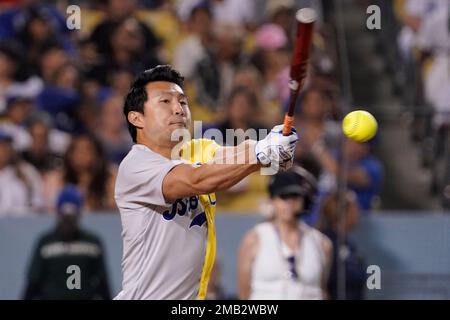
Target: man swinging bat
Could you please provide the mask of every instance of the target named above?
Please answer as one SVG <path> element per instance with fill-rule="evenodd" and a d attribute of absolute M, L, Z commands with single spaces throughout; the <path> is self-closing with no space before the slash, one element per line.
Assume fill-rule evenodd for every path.
<path fill-rule="evenodd" d="M 220 147 L 211 140 L 191 140 L 189 144 L 200 144 L 201 148 L 183 148 L 179 159 L 171 159 L 172 150 L 179 141 L 171 141 L 172 132 L 177 129 L 189 128 L 191 120 L 187 99 L 182 89 L 183 78 L 169 66 L 158 66 L 142 73 L 134 83 L 126 99 L 124 109 L 130 133 L 135 144 L 120 165 L 115 188 L 115 199 L 120 212 L 123 231 L 122 290 L 115 299 L 204 299 L 208 280 L 215 257 L 215 228 L 214 224 L 215 192 L 229 188 L 248 175 L 275 161 L 285 171 L 292 163 L 297 135 L 294 130 L 289 136 L 282 136 L 281 126 L 275 128 L 261 141 L 248 140 L 236 147 Z M 208 150 L 209 154 L 190 154 L 190 150 Z M 231 159 L 242 158 L 241 161 L 224 161 L 223 156 Z"/>
<path fill-rule="evenodd" d="M 228 189 L 250 174 L 267 166 L 276 167 L 283 171 L 287 170 L 292 164 L 295 147 L 298 137 L 295 130 L 290 128 L 291 123 L 274 127 L 266 137 L 260 141 L 248 140 L 235 147 L 220 147 L 214 141 L 204 139 L 192 140 L 183 146 L 175 159 L 173 150 L 179 141 L 172 138 L 175 131 L 190 128 L 191 117 L 187 99 L 183 91 L 183 76 L 166 64 L 144 71 L 135 81 L 126 98 L 124 112 L 130 133 L 135 144 L 120 165 L 115 188 L 115 199 L 121 215 L 123 244 L 122 271 L 123 275 L 122 290 L 115 299 L 204 299 L 209 278 L 215 257 L 216 246 L 214 217 L 216 201 L 215 192 Z M 299 84 L 292 90 L 300 90 L 305 74 L 303 69 L 292 80 Z M 302 40 L 301 47 L 294 50 L 298 54 L 309 50 L 310 34 L 306 41 Z M 292 59 L 296 63 L 307 63 L 299 59 Z M 309 56 L 302 54 L 303 60 Z M 296 47 L 301 43 L 296 40 Z"/>

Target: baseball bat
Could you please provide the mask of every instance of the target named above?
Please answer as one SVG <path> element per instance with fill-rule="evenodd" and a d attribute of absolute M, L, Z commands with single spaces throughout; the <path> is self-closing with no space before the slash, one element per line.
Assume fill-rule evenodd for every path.
<path fill-rule="evenodd" d="M 303 86 L 306 76 L 309 57 L 312 40 L 314 23 L 316 21 L 317 17 L 315 10 L 310 8 L 304 8 L 297 11 L 296 15 L 297 25 L 296 36 L 290 69 L 290 79 L 289 83 L 290 93 L 288 112 L 285 114 L 283 130 L 283 135 L 290 135 L 294 120 L 294 113 L 298 95 Z"/>

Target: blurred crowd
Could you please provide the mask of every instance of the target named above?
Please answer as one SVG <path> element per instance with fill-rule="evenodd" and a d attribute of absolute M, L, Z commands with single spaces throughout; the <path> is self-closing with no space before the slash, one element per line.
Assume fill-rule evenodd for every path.
<path fill-rule="evenodd" d="M 384 47 L 390 60 L 390 65 L 396 76 L 395 81 L 399 88 L 407 112 L 413 115 L 411 130 L 411 138 L 420 146 L 420 156 L 423 167 L 429 170 L 432 176 L 432 181 L 430 191 L 441 198 L 444 209 L 450 207 L 450 43 L 450 0 L 396 0 L 390 5 L 384 7 L 389 14 L 385 15 L 385 20 L 389 25 L 388 32 L 383 32 Z M 396 46 L 391 45 L 396 42 Z"/>
<path fill-rule="evenodd" d="M 124 99 L 135 76 L 145 69 L 161 64 L 171 64 L 183 74 L 193 120 L 202 120 L 202 131 L 215 127 L 226 136 L 226 129 L 239 129 L 243 139 L 248 129 L 268 129 L 282 122 L 289 98 L 289 68 L 295 30 L 295 11 L 302 7 L 314 7 L 319 15 L 313 39 L 313 48 L 305 89 L 299 97 L 295 124 L 300 136 L 295 158 L 298 177 L 292 172 L 269 181 L 268 177 L 254 174 L 227 191 L 218 195 L 218 211 L 259 212 L 266 216 L 266 222 L 249 231 L 250 237 L 262 230 L 273 238 L 261 242 L 259 248 L 246 248 L 244 239 L 241 245 L 244 253 L 239 262 L 239 298 L 260 297 L 266 293 L 272 298 L 337 298 L 338 177 L 340 173 L 339 158 L 345 155 L 349 162 L 346 179 L 350 190 L 345 195 L 345 235 L 344 239 L 347 297 L 361 300 L 365 273 L 364 265 L 348 235 L 358 222 L 359 213 L 365 214 L 377 208 L 383 177 L 382 165 L 373 154 L 378 138 L 362 143 L 343 139 L 339 123 L 344 109 L 339 83 L 340 73 L 333 2 L 316 0 L 174 0 L 170 1 L 144 0 L 60 1 L 11 0 L 0 3 L 0 217 L 40 214 L 56 214 L 56 226 L 38 240 L 30 265 L 24 297 L 28 299 L 61 297 L 62 278 L 49 276 L 48 263 L 56 274 L 66 273 L 61 267 L 74 259 L 65 249 L 91 262 L 92 285 L 83 294 L 85 298 L 110 298 L 101 244 L 97 237 L 87 233 L 77 225 L 80 213 L 115 213 L 114 186 L 117 167 L 132 145 L 122 111 Z M 68 30 L 66 7 L 76 3 L 81 9 L 81 30 Z M 220 265 L 216 265 L 207 298 L 224 298 L 220 283 Z M 267 270 L 264 259 L 269 259 L 277 267 Z M 61 241 L 73 243 L 73 247 L 57 247 Z M 285 263 L 289 266 L 290 274 L 284 273 Z M 312 259 L 301 259 L 305 252 Z"/>
<path fill-rule="evenodd" d="M 359 206 L 366 212 L 375 207 L 382 182 L 382 166 L 372 153 L 376 139 L 367 143 L 344 141 L 342 149 L 339 122 L 342 112 L 333 6 L 332 2 L 316 0 L 226 0 L 142 1 L 134 0 L 70 1 L 81 8 L 81 30 L 69 30 L 66 25 L 68 1 L 9 0 L 0 5 L 0 216 L 55 212 L 56 196 L 64 186 L 75 185 L 84 196 L 84 212 L 116 212 L 113 194 L 116 169 L 132 145 L 122 113 L 123 100 L 136 74 L 155 65 L 169 63 L 183 73 L 193 120 L 203 120 L 203 130 L 213 127 L 225 133 L 225 129 L 242 129 L 242 136 L 248 128 L 267 129 L 282 122 L 289 95 L 288 83 L 290 58 L 295 29 L 295 11 L 303 6 L 314 7 L 319 14 L 313 41 L 313 51 L 306 87 L 300 96 L 296 126 L 301 134 L 295 160 L 319 179 L 319 199 L 337 188 L 339 150 L 343 149 L 350 161 L 348 176 L 349 187 L 356 193 Z M 219 211 L 257 212 L 262 199 L 267 198 L 267 177 L 255 174 L 219 196 Z M 309 218 L 311 224 L 317 221 L 319 206 Z"/>

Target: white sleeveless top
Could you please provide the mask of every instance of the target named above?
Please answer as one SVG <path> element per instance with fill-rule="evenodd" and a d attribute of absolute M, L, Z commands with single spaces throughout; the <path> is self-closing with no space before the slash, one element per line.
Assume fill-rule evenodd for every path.
<path fill-rule="evenodd" d="M 250 299 L 255 300 L 309 300 L 324 299 L 321 286 L 323 273 L 325 270 L 325 255 L 322 243 L 325 237 L 323 234 L 302 222 L 299 222 L 300 236 L 300 247 L 298 252 L 293 252 L 280 238 L 273 224 L 269 222 L 259 224 L 255 227 L 259 240 L 259 249 L 254 261 L 252 269 Z M 287 259 L 290 256 L 295 256 L 295 265 L 298 278 L 293 278 L 290 265 Z"/>

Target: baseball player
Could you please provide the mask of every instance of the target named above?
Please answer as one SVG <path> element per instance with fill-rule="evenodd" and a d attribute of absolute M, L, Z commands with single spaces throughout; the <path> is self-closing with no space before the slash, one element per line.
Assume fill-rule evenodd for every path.
<path fill-rule="evenodd" d="M 235 147 L 221 147 L 211 140 L 202 139 L 189 141 L 174 155 L 174 149 L 180 141 L 172 138 L 174 131 L 189 129 L 191 116 L 187 100 L 182 88 L 183 76 L 166 64 L 143 72 L 134 82 L 126 98 L 124 112 L 130 133 L 135 144 L 120 165 L 115 188 L 115 199 L 121 215 L 123 244 L 122 271 L 123 275 L 122 290 L 114 299 L 204 299 L 211 270 L 215 257 L 215 230 L 214 219 L 216 200 L 214 192 L 224 190 L 232 186 L 248 175 L 266 166 L 277 165 L 283 171 L 291 166 L 298 137 L 294 129 L 289 136 L 282 136 L 282 126 L 275 126 L 265 139 L 258 141 L 248 140 Z"/>

